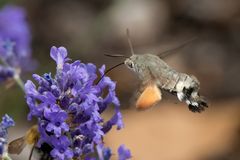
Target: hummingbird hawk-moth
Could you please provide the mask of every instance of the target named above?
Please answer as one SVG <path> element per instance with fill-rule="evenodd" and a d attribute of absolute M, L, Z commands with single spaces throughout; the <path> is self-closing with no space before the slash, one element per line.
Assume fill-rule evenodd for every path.
<path fill-rule="evenodd" d="M 111 68 L 105 72 L 105 74 L 114 68 L 120 65 L 125 64 L 129 69 L 135 73 L 142 82 L 141 92 L 136 102 L 136 107 L 139 109 L 145 109 L 155 104 L 161 100 L 161 90 L 164 90 L 172 94 L 177 96 L 180 101 L 185 101 L 188 106 L 190 111 L 195 112 L 201 112 L 205 110 L 208 106 L 206 101 L 204 97 L 200 96 L 199 91 L 200 87 L 200 83 L 196 77 L 192 75 L 189 75 L 185 73 L 180 73 L 163 61 L 162 57 L 164 57 L 163 54 L 159 55 L 147 54 L 138 55 L 134 53 L 128 30 L 127 29 L 127 34 L 128 40 L 132 55 L 129 57 L 122 55 L 112 55 L 106 54 L 107 56 L 114 57 L 126 57 L 125 61 Z M 182 47 L 180 46 L 175 49 Z"/>
<path fill-rule="evenodd" d="M 142 82 L 144 88 L 136 103 L 136 108 L 147 108 L 151 106 L 161 100 L 161 90 L 167 91 L 177 96 L 180 101 L 185 101 L 188 105 L 189 109 L 193 112 L 200 112 L 204 110 L 207 104 L 203 97 L 199 96 L 200 83 L 195 76 L 182 73 L 178 72 L 165 63 L 162 59 L 155 55 L 149 54 L 145 54 L 143 55 L 133 55 L 125 60 L 124 64 L 131 70 L 136 73 L 139 78 Z"/>

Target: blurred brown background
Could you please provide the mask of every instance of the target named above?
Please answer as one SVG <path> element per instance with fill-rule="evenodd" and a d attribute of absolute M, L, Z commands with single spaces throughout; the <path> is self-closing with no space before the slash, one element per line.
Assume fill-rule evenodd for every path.
<path fill-rule="evenodd" d="M 130 29 L 134 49 L 137 54 L 150 53 L 156 54 L 179 45 L 193 37 L 199 37 L 164 60 L 179 71 L 195 75 L 201 81 L 201 93 L 207 97 L 211 107 L 201 114 L 194 114 L 189 112 L 185 104 L 178 103 L 175 97 L 165 94 L 162 101 L 156 106 L 149 110 L 141 112 L 136 111 L 131 100 L 140 83 L 137 79 L 127 68 L 123 66 L 111 72 L 109 76 L 117 82 L 117 92 L 123 108 L 125 127 L 122 131 L 112 131 L 106 138 L 106 144 L 116 149 L 119 144 L 126 144 L 132 151 L 133 159 L 140 160 L 152 159 L 175 160 L 240 160 L 240 62 L 240 0 L 234 0 L 113 0 L 90 0 L 86 1 L 76 0 L 17 0 L 13 1 L 1 0 L 0 5 L 11 3 L 21 5 L 26 9 L 32 32 L 33 57 L 39 61 L 39 67 L 35 73 L 42 74 L 46 72 L 54 72 L 55 64 L 49 57 L 49 50 L 52 45 L 65 46 L 68 50 L 71 58 L 94 63 L 98 66 L 105 64 L 108 68 L 122 61 L 121 57 L 113 59 L 102 55 L 105 53 L 130 55 L 130 50 L 126 38 L 126 28 Z M 19 88 L 15 87 L 7 91 L 1 86 L 0 101 L 1 114 L 7 112 L 15 117 L 19 130 L 13 134 L 14 129 L 10 130 L 11 139 L 21 136 L 31 123 L 26 121 L 27 107 L 24 101 L 24 96 Z M 27 149 L 19 159 L 26 159 L 28 153 Z M 31 78 L 31 74 L 27 74 L 24 79 Z"/>

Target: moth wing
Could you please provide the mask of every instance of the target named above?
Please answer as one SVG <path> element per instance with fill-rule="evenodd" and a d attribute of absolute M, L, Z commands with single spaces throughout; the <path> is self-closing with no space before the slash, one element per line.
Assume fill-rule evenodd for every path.
<path fill-rule="evenodd" d="M 13 154 L 20 154 L 25 147 L 27 143 L 26 144 L 25 137 L 21 137 L 17 139 L 12 141 L 12 142 L 9 143 L 8 148 L 8 153 Z"/>
<path fill-rule="evenodd" d="M 136 108 L 139 109 L 146 109 L 152 106 L 161 100 L 162 98 L 161 90 L 158 88 L 156 84 L 150 84 L 146 86 L 143 91 L 138 98 L 136 102 Z"/>

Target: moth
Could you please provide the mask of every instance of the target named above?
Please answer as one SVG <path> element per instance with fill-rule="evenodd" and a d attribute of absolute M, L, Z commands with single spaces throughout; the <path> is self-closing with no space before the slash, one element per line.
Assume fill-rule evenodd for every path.
<path fill-rule="evenodd" d="M 136 102 L 136 107 L 139 109 L 145 109 L 151 107 L 162 99 L 162 95 L 161 90 L 164 90 L 176 96 L 181 101 L 185 101 L 188 106 L 189 110 L 193 112 L 201 112 L 205 110 L 208 106 L 208 105 L 204 97 L 200 96 L 199 90 L 200 88 L 200 83 L 196 77 L 192 75 L 187 75 L 189 74 L 179 72 L 173 68 L 168 65 L 168 64 L 161 58 L 165 56 L 163 54 L 159 55 L 147 54 L 138 55 L 134 53 L 130 37 L 129 31 L 127 30 L 128 41 L 131 51 L 132 55 L 129 57 L 122 55 L 113 55 L 105 54 L 106 56 L 115 57 L 126 57 L 125 61 L 107 70 L 105 74 L 115 68 L 123 64 L 125 64 L 129 69 L 135 73 L 142 82 L 142 86 L 140 90 L 141 92 Z M 178 48 L 183 46 L 179 46 Z"/>
<path fill-rule="evenodd" d="M 31 160 L 34 149 L 35 150 L 39 153 L 42 160 L 50 160 L 52 159 L 50 156 L 51 147 L 49 146 L 45 143 L 39 148 L 36 147 L 36 145 L 39 139 L 40 135 L 38 130 L 38 126 L 37 125 L 33 125 L 25 134 L 25 135 L 12 141 L 8 144 L 8 153 L 11 154 L 20 154 L 27 145 L 31 145 L 32 147 L 30 154 L 28 159 Z"/>
<path fill-rule="evenodd" d="M 36 144 L 39 138 L 39 133 L 37 127 L 37 125 L 32 126 L 28 131 L 27 131 L 25 135 L 10 142 L 8 146 L 8 152 L 11 154 L 20 154 L 22 151 L 26 146 L 27 145 L 32 145 Z"/>

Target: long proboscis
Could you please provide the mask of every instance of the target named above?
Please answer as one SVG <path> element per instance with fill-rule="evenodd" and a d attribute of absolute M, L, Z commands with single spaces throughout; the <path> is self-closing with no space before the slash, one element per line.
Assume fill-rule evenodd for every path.
<path fill-rule="evenodd" d="M 97 85 L 104 77 L 104 76 L 112 70 L 124 64 L 124 62 L 122 62 L 112 67 L 105 71 L 105 72 L 97 82 Z"/>
<path fill-rule="evenodd" d="M 192 38 L 188 40 L 187 40 L 181 44 L 173 48 L 168 49 L 165 51 L 161 52 L 158 54 L 157 54 L 160 58 L 164 58 L 176 52 L 173 51 L 175 51 L 186 46 L 188 44 L 197 39 L 198 39 L 198 37 L 194 37 Z"/>

